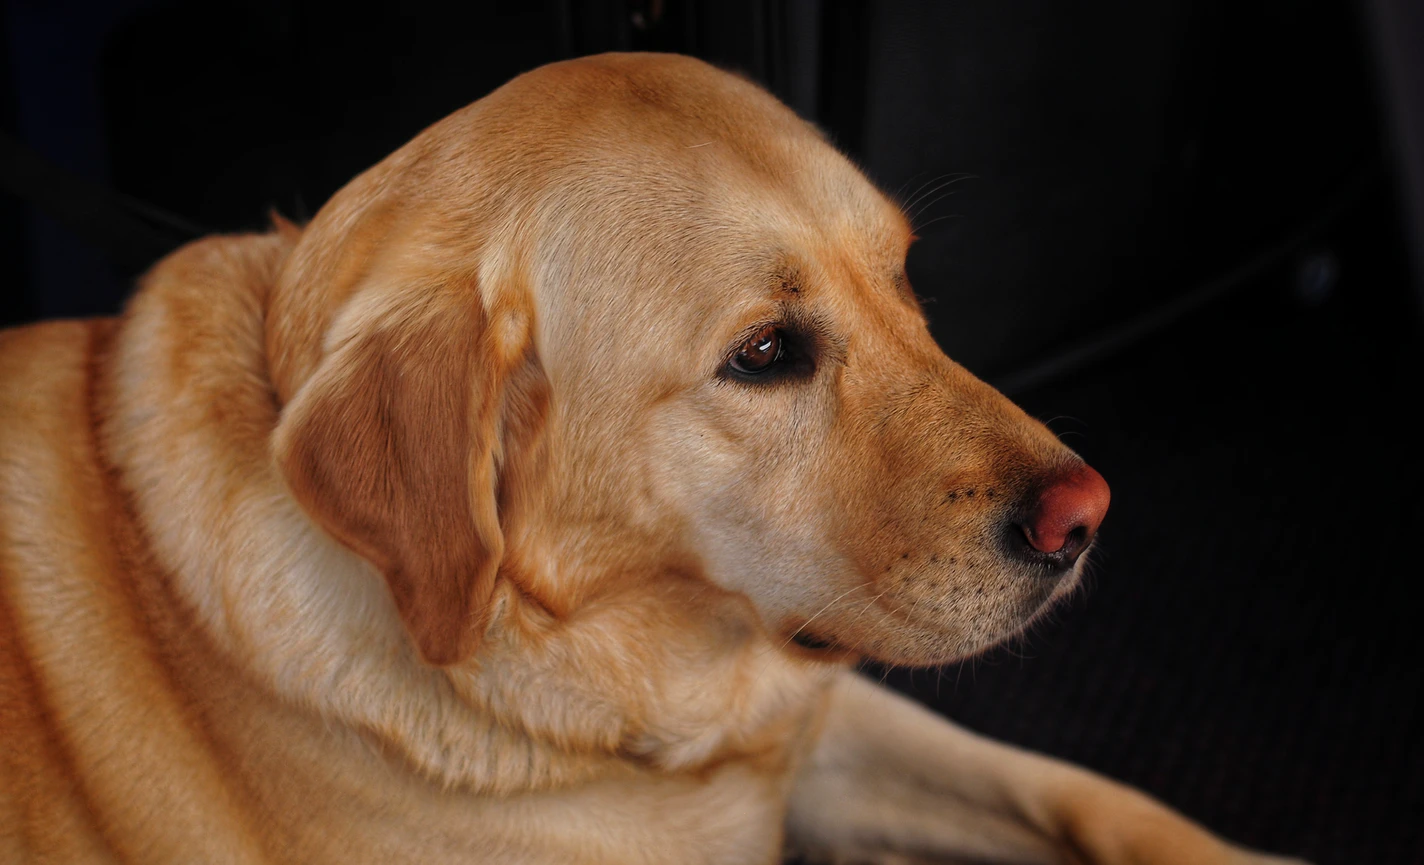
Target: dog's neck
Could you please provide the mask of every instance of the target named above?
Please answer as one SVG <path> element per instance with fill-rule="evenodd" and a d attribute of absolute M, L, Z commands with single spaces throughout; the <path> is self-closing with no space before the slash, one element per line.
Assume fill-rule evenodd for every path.
<path fill-rule="evenodd" d="M 558 618 L 525 597 L 512 573 L 496 589 L 489 631 L 474 662 L 441 669 L 422 663 L 403 628 L 383 578 L 373 567 L 322 532 L 290 496 L 270 454 L 269 438 L 279 412 L 267 374 L 264 323 L 269 286 L 294 240 L 289 233 L 204 240 L 169 257 L 150 274 L 122 323 L 109 371 L 114 410 L 104 430 L 107 451 L 130 493 L 157 560 L 169 573 L 174 591 L 213 644 L 280 697 L 371 736 L 441 783 L 496 793 L 549 788 L 650 763 L 662 770 L 687 769 L 737 753 L 757 754 L 786 743 L 807 720 L 835 669 L 788 656 L 761 631 L 747 602 L 691 579 L 642 580 L 622 594 L 606 595 Z M 570 567 L 569 559 L 539 567 Z M 540 574 L 544 586 L 558 577 Z"/>

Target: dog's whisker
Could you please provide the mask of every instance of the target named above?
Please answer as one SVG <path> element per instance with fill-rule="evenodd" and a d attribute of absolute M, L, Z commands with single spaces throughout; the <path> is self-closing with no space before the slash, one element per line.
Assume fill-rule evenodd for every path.
<path fill-rule="evenodd" d="M 947 173 L 934 176 L 920 184 L 908 197 L 901 194 L 906 186 L 912 181 L 925 173 L 922 171 L 915 174 L 900 187 L 895 196 L 895 200 L 901 203 L 902 208 L 907 204 L 915 200 L 926 188 L 954 175 Z"/>
<path fill-rule="evenodd" d="M 917 233 L 925 231 L 929 227 L 939 222 L 950 219 L 962 218 L 963 214 L 946 214 L 935 218 L 915 228 Z"/>
<path fill-rule="evenodd" d="M 934 206 L 947 198 L 957 194 L 957 190 L 951 189 L 940 193 L 929 199 L 917 207 L 915 211 L 911 214 L 912 221 L 917 220 Z"/>
<path fill-rule="evenodd" d="M 852 620 L 852 623 L 857 623 L 867 610 L 887 594 L 890 590 L 887 588 L 870 599 L 863 605 Z"/>
<path fill-rule="evenodd" d="M 753 681 L 759 683 L 774 659 L 782 651 L 814 620 L 861 586 L 857 585 L 852 587 L 831 600 L 814 615 L 805 622 L 782 643 L 778 645 L 768 643 L 756 656 L 764 659 Z M 867 603 L 873 603 L 874 599 Z"/>
<path fill-rule="evenodd" d="M 924 175 L 925 171 L 918 171 L 900 184 L 896 189 L 892 197 L 896 202 L 901 202 L 905 200 L 904 192 L 907 186 L 918 178 Z M 916 195 L 928 185 L 949 175 L 941 174 L 920 184 L 910 196 Z"/>
<path fill-rule="evenodd" d="M 963 180 L 976 178 L 974 174 L 960 173 L 944 175 L 922 186 L 920 191 L 902 206 L 903 211 L 910 212 L 921 202 L 926 198 Z M 925 190 L 925 186 L 929 186 L 934 183 L 933 187 Z M 936 182 L 943 178 L 949 178 L 941 182 Z"/>
<path fill-rule="evenodd" d="M 858 584 L 845 591 L 829 602 L 808 619 L 789 636 L 781 645 L 783 649 L 788 645 L 807 627 L 836 603 L 862 586 Z"/>
<path fill-rule="evenodd" d="M 958 190 L 950 189 L 954 184 L 969 178 L 973 175 L 962 175 L 928 190 L 917 198 L 911 208 L 907 208 L 907 212 L 911 213 L 916 217 L 926 211 L 934 202 L 945 196 L 955 194 Z"/>

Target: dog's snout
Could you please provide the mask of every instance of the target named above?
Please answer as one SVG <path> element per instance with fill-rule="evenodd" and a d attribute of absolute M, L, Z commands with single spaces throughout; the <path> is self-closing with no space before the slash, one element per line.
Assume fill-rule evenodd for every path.
<path fill-rule="evenodd" d="M 1035 564 L 1051 566 L 1054 570 L 1070 567 L 1090 544 L 1106 514 L 1110 499 L 1110 490 L 1105 480 L 1097 471 L 1085 464 L 1056 478 L 1038 493 L 1037 499 L 1029 503 L 1024 516 L 1014 521 L 1009 530 L 1010 548 L 1021 558 Z"/>

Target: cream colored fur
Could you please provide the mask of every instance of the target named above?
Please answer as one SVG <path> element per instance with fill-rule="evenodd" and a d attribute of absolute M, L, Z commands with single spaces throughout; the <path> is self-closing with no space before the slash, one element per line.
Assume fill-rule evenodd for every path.
<path fill-rule="evenodd" d="M 1077 583 L 1032 581 L 1005 561 L 991 537 L 1007 502 L 1040 475 L 1078 460 L 1047 431 L 940 354 L 900 273 L 910 232 L 901 214 L 815 133 L 754 86 L 685 58 L 613 54 L 540 69 L 437 125 L 340 192 L 309 227 L 197 241 L 155 266 L 121 320 L 44 325 L 0 335 L 0 860 L 46 862 L 226 862 L 769 863 L 794 850 L 818 860 L 1196 863 L 1276 861 L 1234 848 L 1140 794 L 1081 770 L 980 739 L 853 675 L 852 659 L 942 663 L 1010 635 Z M 723 363 L 749 329 L 769 320 L 804 329 L 816 355 L 802 377 L 769 387 L 727 378 Z M 371 512 L 405 520 L 440 495 L 439 526 L 371 524 Z"/>

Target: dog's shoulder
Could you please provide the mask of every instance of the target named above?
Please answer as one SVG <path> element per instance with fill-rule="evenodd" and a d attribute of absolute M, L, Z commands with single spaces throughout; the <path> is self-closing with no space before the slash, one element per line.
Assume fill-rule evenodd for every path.
<path fill-rule="evenodd" d="M 136 391 L 150 393 L 175 386 L 175 379 L 158 375 L 164 365 L 135 362 L 134 353 L 158 352 L 180 362 L 212 355 L 189 348 L 210 340 L 197 309 L 243 301 L 240 294 L 215 285 L 221 275 L 241 272 L 241 252 L 254 244 L 223 240 L 192 245 L 154 268 L 123 318 L 38 325 L 0 333 L 0 728 L 0 827 L 0 860 L 108 861 L 112 837 L 139 844 L 160 843 L 191 851 L 229 851 L 231 861 L 250 861 L 258 850 L 225 778 L 231 773 L 207 745 L 188 696 L 176 685 L 152 627 L 167 611 L 156 609 L 144 588 L 160 580 L 143 526 L 112 459 L 116 445 L 128 446 L 155 431 L 134 420 L 155 405 L 126 399 Z M 144 861 L 154 851 L 116 851 Z M 154 444 L 171 452 L 178 443 L 160 438 Z M 203 284 L 203 264 L 213 279 Z"/>
<path fill-rule="evenodd" d="M 115 325 L 112 318 L 48 322 L 0 331 L 0 411 L 0 432 L 8 437 L 35 433 L 58 412 L 82 410 L 96 351 Z"/>
<path fill-rule="evenodd" d="M 47 323 L 0 333 L 0 566 L 7 592 L 18 589 L 18 580 L 24 575 L 51 568 L 57 555 L 53 548 L 71 551 L 83 546 L 93 520 L 98 473 L 91 399 L 99 356 L 114 327 L 110 320 Z"/>

